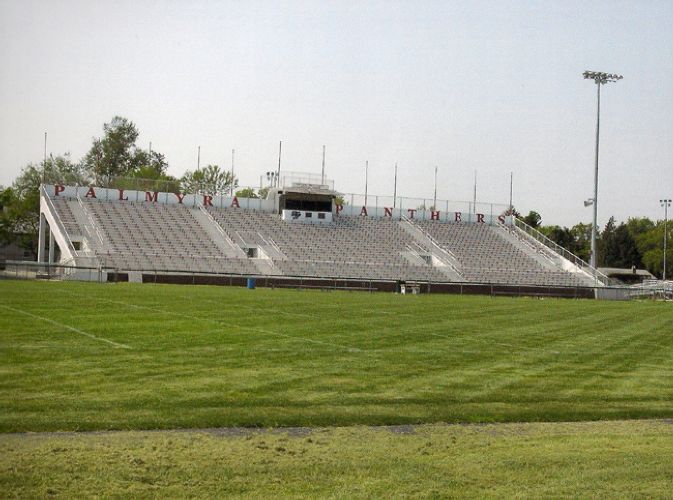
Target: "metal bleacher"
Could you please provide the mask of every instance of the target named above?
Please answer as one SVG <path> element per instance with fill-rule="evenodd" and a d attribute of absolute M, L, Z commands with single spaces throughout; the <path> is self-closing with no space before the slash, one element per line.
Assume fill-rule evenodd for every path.
<path fill-rule="evenodd" d="M 573 273 L 563 270 L 552 260 L 547 258 L 540 245 L 536 248 L 531 242 L 529 249 L 517 244 L 510 232 L 515 232 L 516 228 L 483 224 L 438 224 L 432 221 L 417 221 L 416 224 L 443 248 L 452 253 L 460 263 L 460 272 L 469 282 L 516 284 L 520 285 L 533 284 L 547 286 L 591 286 L 590 278 L 585 273 Z"/>
<path fill-rule="evenodd" d="M 336 218 L 331 224 L 317 225 L 284 222 L 277 214 L 232 209 L 208 208 L 214 218 L 233 241 L 245 246 L 257 246 L 266 254 L 274 255 L 274 265 L 285 275 L 297 276 L 352 277 L 367 279 L 389 279 L 446 281 L 446 276 L 419 258 L 414 259 L 414 239 L 402 229 L 397 221 L 344 216 Z"/>
<path fill-rule="evenodd" d="M 561 257 L 512 226 L 471 223 L 452 224 L 433 221 L 335 215 L 333 222 L 325 224 L 306 224 L 283 221 L 279 214 L 236 208 L 223 208 L 154 203 L 141 201 L 103 201 L 95 198 L 54 198 L 53 207 L 71 241 L 81 241 L 83 249 L 97 258 L 101 266 L 123 271 L 214 273 L 393 280 L 555 286 L 593 286 L 593 281 L 587 273 L 567 266 Z"/>

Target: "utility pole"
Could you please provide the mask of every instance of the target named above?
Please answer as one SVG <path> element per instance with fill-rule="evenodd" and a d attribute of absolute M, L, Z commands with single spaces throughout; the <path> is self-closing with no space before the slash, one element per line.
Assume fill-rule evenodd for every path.
<path fill-rule="evenodd" d="M 473 197 L 473 213 L 476 213 L 476 206 L 477 186 L 477 171 L 475 170 L 474 174 L 474 178 Z"/>
<path fill-rule="evenodd" d="M 437 210 L 437 174 L 438 168 L 439 167 L 435 166 L 434 177 L 434 198 L 432 210 Z"/>
<path fill-rule="evenodd" d="M 394 196 L 393 209 L 396 208 L 396 203 L 397 183 L 397 174 L 398 166 L 396 161 L 395 165 L 394 182 Z"/>
<path fill-rule="evenodd" d="M 322 164 L 321 181 L 321 185 L 324 185 L 325 175 L 325 155 L 326 149 L 325 145 L 323 145 Z"/>
<path fill-rule="evenodd" d="M 280 140 L 279 145 L 278 168 L 276 178 L 276 186 L 280 185 L 279 184 L 281 168 L 281 161 L 282 145 L 282 141 L 281 142 Z"/>
<path fill-rule="evenodd" d="M 368 194 L 368 159 L 365 164 L 365 206 L 367 206 Z"/>
<path fill-rule="evenodd" d="M 511 172 L 510 175 L 510 187 L 509 206 L 509 215 L 513 217 L 513 172 Z"/>
<path fill-rule="evenodd" d="M 45 183 L 46 181 L 46 171 L 47 151 L 47 133 L 45 130 L 44 137 L 44 158 L 43 163 L 42 178 L 42 182 Z"/>
<path fill-rule="evenodd" d="M 235 185 L 234 178 L 235 180 L 234 173 L 234 169 L 235 153 L 235 149 L 232 149 L 232 155 L 231 174 L 231 196 L 233 196 L 234 190 L 234 183 Z"/>

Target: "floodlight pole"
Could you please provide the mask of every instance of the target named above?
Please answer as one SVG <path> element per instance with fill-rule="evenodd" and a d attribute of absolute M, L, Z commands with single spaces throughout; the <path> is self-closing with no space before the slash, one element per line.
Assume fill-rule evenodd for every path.
<path fill-rule="evenodd" d="M 600 92 L 601 84 L 597 80 L 597 109 L 596 128 L 595 151 L 594 187 L 593 219 L 592 226 L 591 251 L 590 266 L 596 270 L 597 264 L 597 210 L 598 176 L 599 154 L 599 141 L 600 119 Z"/>
<path fill-rule="evenodd" d="M 669 199 L 660 199 L 661 206 L 663 206 L 665 211 L 664 226 L 664 245 L 663 268 L 663 273 L 662 278 L 664 282 L 666 280 L 667 264 L 667 210 L 673 200 Z"/>
<path fill-rule="evenodd" d="M 597 209 L 598 201 L 597 197 L 598 191 L 598 170 L 599 148 L 600 112 L 600 89 L 601 85 L 611 82 L 615 82 L 623 78 L 621 75 L 603 73 L 599 72 L 585 71 L 583 75 L 585 79 L 593 79 L 597 86 L 597 111 L 596 130 L 595 153 L 594 186 L 593 211 L 593 220 L 591 238 L 591 251 L 590 264 L 592 268 L 596 269 L 597 265 Z"/>

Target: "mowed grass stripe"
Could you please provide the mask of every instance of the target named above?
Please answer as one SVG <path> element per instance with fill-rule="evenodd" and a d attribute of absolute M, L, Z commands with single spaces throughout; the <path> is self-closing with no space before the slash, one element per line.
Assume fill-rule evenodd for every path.
<path fill-rule="evenodd" d="M 355 427 L 305 430 L 300 432 L 183 431 L 8 435 L 0 436 L 0 489 L 9 498 L 75 497 L 206 498 L 327 498 L 449 497 L 454 498 L 669 498 L 673 483 L 673 438 L 670 421 L 617 421 L 613 422 L 462 425 L 430 425 L 409 429 Z"/>
<path fill-rule="evenodd" d="M 488 421 L 567 420 L 673 416 L 673 392 L 671 373 L 673 313 L 670 304 L 646 302 L 618 303 L 570 300 L 546 300 L 457 296 L 404 296 L 389 294 L 152 285 L 22 282 L 0 282 L 1 303 L 21 308 L 134 347 L 133 352 L 98 349 L 59 336 L 10 312 L 0 319 L 0 374 L 0 430 L 136 429 L 215 426 L 326 425 Z"/>

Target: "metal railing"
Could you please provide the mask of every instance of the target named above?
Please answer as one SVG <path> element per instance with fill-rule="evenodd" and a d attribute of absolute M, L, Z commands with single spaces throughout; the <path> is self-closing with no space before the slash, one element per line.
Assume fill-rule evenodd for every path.
<path fill-rule="evenodd" d="M 402 216 L 402 221 L 410 225 L 421 233 L 433 246 L 436 252 L 438 252 L 440 256 L 440 260 L 446 264 L 453 272 L 460 276 L 464 276 L 462 271 L 459 268 L 458 260 L 450 250 L 444 248 L 426 231 L 417 225 L 413 224 L 406 216 Z"/>
<path fill-rule="evenodd" d="M 97 239 L 101 249 L 102 248 L 105 247 L 105 242 L 102 234 L 92 215 L 85 205 L 78 193 L 77 200 L 79 205 L 83 212 L 88 223 L 83 226 L 88 235 L 91 240 Z M 96 238 L 91 234 L 92 229 Z"/>
<path fill-rule="evenodd" d="M 513 217 L 515 227 L 530 237 L 536 240 L 546 247 L 552 250 L 592 277 L 603 285 L 608 286 L 615 283 L 610 278 L 596 269 L 576 255 L 570 252 L 550 239 L 539 231 L 533 228 L 518 218 Z"/>

